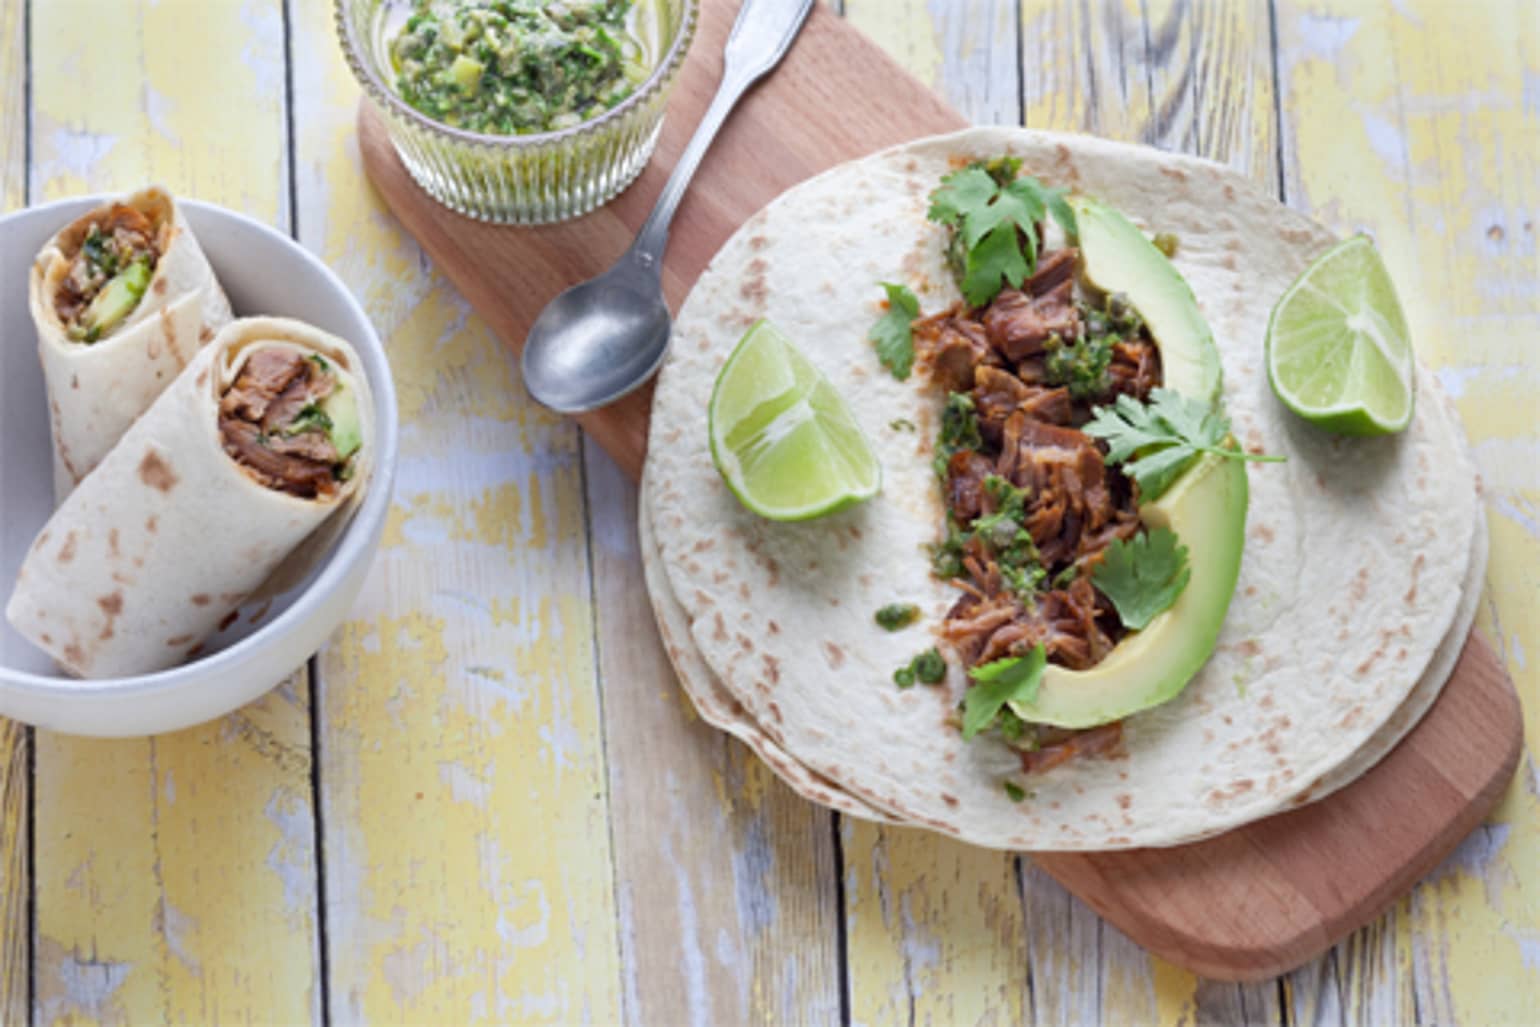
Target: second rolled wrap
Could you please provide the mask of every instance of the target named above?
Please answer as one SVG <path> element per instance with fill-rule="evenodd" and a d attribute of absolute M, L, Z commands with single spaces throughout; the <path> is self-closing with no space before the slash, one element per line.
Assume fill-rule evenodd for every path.
<path fill-rule="evenodd" d="M 5 615 L 19 632 L 52 655 L 71 674 L 91 678 L 146 674 L 200 654 L 204 642 L 317 528 L 362 493 L 370 474 L 374 433 L 372 395 L 358 355 L 346 341 L 300 322 L 275 317 L 234 321 L 200 352 L 52 516 L 26 558 Z M 324 400 L 305 395 L 329 387 Z"/>

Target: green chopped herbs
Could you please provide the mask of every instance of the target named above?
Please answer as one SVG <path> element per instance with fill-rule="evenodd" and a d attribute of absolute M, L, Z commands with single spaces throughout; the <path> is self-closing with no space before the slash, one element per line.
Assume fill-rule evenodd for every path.
<path fill-rule="evenodd" d="M 1010 702 L 1032 702 L 1036 697 L 1047 661 L 1045 647 L 1040 643 L 1025 655 L 998 660 L 972 669 L 969 674 L 974 683 L 964 696 L 963 719 L 963 738 L 968 741 L 995 723 L 1003 708 Z"/>
<path fill-rule="evenodd" d="M 1093 571 L 1093 583 L 1113 603 L 1123 624 L 1132 630 L 1142 630 L 1160 613 L 1171 607 L 1188 583 L 1191 574 L 1187 548 L 1169 528 L 1158 528 L 1127 541 L 1115 540 L 1104 552 L 1103 558 Z"/>
<path fill-rule="evenodd" d="M 457 128 L 494 135 L 518 135 L 570 128 L 619 104 L 643 82 L 650 70 L 641 40 L 628 29 L 628 17 L 652 0 L 564 0 L 541 4 L 526 0 L 416 0 L 412 14 L 390 44 L 398 92 L 409 105 L 438 121 Z"/>
<path fill-rule="evenodd" d="M 1115 405 L 1096 408 L 1094 419 L 1083 427 L 1085 432 L 1108 442 L 1107 464 L 1123 463 L 1123 470 L 1139 485 L 1141 502 L 1148 502 L 1160 497 L 1201 452 L 1235 459 L 1264 462 L 1282 462 L 1285 457 L 1250 454 L 1225 441 L 1230 429 L 1229 420 L 1202 403 L 1187 399 L 1171 389 L 1154 389 L 1147 404 L 1126 395 L 1118 396 Z"/>
<path fill-rule="evenodd" d="M 912 432 L 917 430 L 915 423 L 909 419 L 900 417 L 896 418 L 889 422 L 889 428 L 894 431 L 907 431 Z"/>
<path fill-rule="evenodd" d="M 331 434 L 333 427 L 332 418 L 317 404 L 311 403 L 302 408 L 290 423 L 282 432 L 287 436 L 297 435 L 309 430 L 315 429 Z"/>
<path fill-rule="evenodd" d="M 919 314 L 919 302 L 911 290 L 900 284 L 880 283 L 887 294 L 887 310 L 871 329 L 868 338 L 876 344 L 877 355 L 882 365 L 899 380 L 907 380 L 913 367 L 914 352 L 911 323 Z"/>
<path fill-rule="evenodd" d="M 888 631 L 897 631 L 912 624 L 919 618 L 921 611 L 917 605 L 910 603 L 893 603 L 884 606 L 876 611 L 874 618 L 878 625 Z"/>
<path fill-rule="evenodd" d="M 1055 335 L 1047 341 L 1044 368 L 1046 379 L 1050 384 L 1066 386 L 1074 399 L 1089 399 L 1102 394 L 1106 388 L 1107 370 L 1111 362 L 1114 345 L 1121 340 L 1115 335 L 1086 335 L 1066 343 Z"/>
<path fill-rule="evenodd" d="M 1027 796 L 1027 792 L 1014 782 L 1007 780 L 1003 782 L 1003 787 L 1006 794 L 1012 802 L 1019 803 L 1023 801 Z"/>
<path fill-rule="evenodd" d="M 966 393 L 949 393 L 942 415 L 935 451 L 934 468 L 939 478 L 946 479 L 948 462 L 955 453 L 965 450 L 978 450 L 983 446 L 974 400 Z"/>
<path fill-rule="evenodd" d="M 1066 190 L 1051 188 L 1032 177 L 1018 177 L 1020 159 L 1006 158 L 995 162 L 974 164 L 945 176 L 931 195 L 928 219 L 951 227 L 956 232 L 949 255 L 968 303 L 976 307 L 986 305 L 1006 284 L 1016 288 L 1035 270 L 1037 259 L 1037 224 L 1050 213 L 1071 237 L 1075 235 L 1074 213 L 1064 198 Z"/>
<path fill-rule="evenodd" d="M 933 570 L 940 578 L 960 577 L 964 570 L 962 558 L 970 542 L 976 541 L 996 563 L 1007 589 L 1022 599 L 1028 599 L 1038 591 L 1047 576 L 1035 544 L 1025 525 L 1025 506 L 1030 493 L 999 476 L 991 475 L 984 482 L 985 490 L 995 505 L 994 513 L 977 517 L 969 529 L 963 529 L 949 516 L 947 537 L 932 550 Z"/>
<path fill-rule="evenodd" d="M 947 664 L 937 648 L 932 647 L 913 658 L 908 665 L 895 671 L 893 675 L 894 682 L 901 688 L 912 687 L 917 681 L 926 684 L 939 684 L 945 680 Z"/>
<path fill-rule="evenodd" d="M 1166 258 L 1171 259 L 1176 255 L 1179 245 L 1178 237 L 1172 233 L 1162 232 L 1156 234 L 1153 238 L 1153 244 Z"/>

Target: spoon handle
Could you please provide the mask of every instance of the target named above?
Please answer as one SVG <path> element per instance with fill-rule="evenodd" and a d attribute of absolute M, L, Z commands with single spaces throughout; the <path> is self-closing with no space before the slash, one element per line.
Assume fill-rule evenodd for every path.
<path fill-rule="evenodd" d="M 659 274 L 673 216 L 698 166 L 728 116 L 746 90 L 777 65 L 790 48 L 815 0 L 744 0 L 725 47 L 722 80 L 697 129 L 679 159 L 629 253 L 643 266 Z"/>

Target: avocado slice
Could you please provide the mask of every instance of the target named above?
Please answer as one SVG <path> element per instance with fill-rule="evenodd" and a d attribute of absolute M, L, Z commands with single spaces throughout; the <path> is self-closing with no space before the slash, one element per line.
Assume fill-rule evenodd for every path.
<path fill-rule="evenodd" d="M 330 438 L 341 459 L 346 460 L 363 445 L 357 400 L 351 389 L 340 383 L 318 404 L 330 422 Z"/>
<path fill-rule="evenodd" d="M 1205 453 L 1162 497 L 1139 508 L 1142 522 L 1151 530 L 1163 527 L 1173 530 L 1188 548 L 1191 577 L 1173 606 L 1156 616 L 1147 627 L 1124 638 L 1104 660 L 1086 672 L 1049 665 L 1034 702 L 1013 702 L 1010 707 L 1024 720 L 1070 728 L 1084 728 L 1107 723 L 1163 703 L 1179 694 L 1212 653 L 1237 583 L 1243 549 L 1248 500 L 1247 472 L 1243 462 Z"/>
<path fill-rule="evenodd" d="M 138 260 L 106 283 L 89 305 L 79 324 L 84 341 L 93 342 L 112 331 L 132 313 L 145 293 L 153 273 L 148 261 Z"/>
<path fill-rule="evenodd" d="M 1219 402 L 1221 386 L 1221 363 L 1212 333 L 1200 311 L 1190 286 L 1160 249 L 1120 212 L 1086 196 L 1069 200 L 1075 212 L 1084 278 L 1096 289 L 1108 294 L 1122 294 L 1141 316 L 1160 351 L 1164 386 L 1215 407 Z"/>

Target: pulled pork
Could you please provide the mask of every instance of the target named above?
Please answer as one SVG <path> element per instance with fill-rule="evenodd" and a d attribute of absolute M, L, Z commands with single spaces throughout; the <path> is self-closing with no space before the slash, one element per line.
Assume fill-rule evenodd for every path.
<path fill-rule="evenodd" d="M 968 669 L 1044 646 L 1049 662 L 1075 670 L 1089 669 L 1107 656 L 1125 632 L 1113 606 L 1093 585 L 1090 572 L 1113 540 L 1132 538 L 1140 529 L 1135 488 L 1119 469 L 1106 466 L 1104 444 L 1078 429 L 1092 417 L 1092 409 L 1124 393 L 1143 400 L 1162 380 L 1158 349 L 1126 306 L 1092 311 L 1075 301 L 1078 250 L 1067 247 L 1044 254 L 1035 273 L 1017 289 L 1003 289 L 985 309 L 958 307 L 913 323 L 916 348 L 937 385 L 967 398 L 950 404 L 971 410 L 978 430 L 957 447 L 944 450 L 940 467 L 951 530 L 937 567 L 964 592 L 948 614 L 943 633 Z M 1019 745 L 1024 771 L 1044 770 L 1078 756 L 1104 753 L 1118 746 L 1122 727 L 1116 722 L 1080 732 L 1025 724 Z"/>
<path fill-rule="evenodd" d="M 54 298 L 54 305 L 61 322 L 67 325 L 75 325 L 92 301 L 111 278 L 137 261 L 144 260 L 152 270 L 160 257 L 156 228 L 152 221 L 136 208 L 115 202 L 101 218 L 92 222 L 82 235 L 79 247 L 72 259 L 68 273 L 61 280 Z"/>
<path fill-rule="evenodd" d="M 335 378 L 318 362 L 290 349 L 264 348 L 252 353 L 221 401 L 219 424 L 225 452 L 262 485 L 303 498 L 327 497 L 335 491 L 340 457 L 329 435 L 318 418 L 305 416 L 335 388 Z"/>

